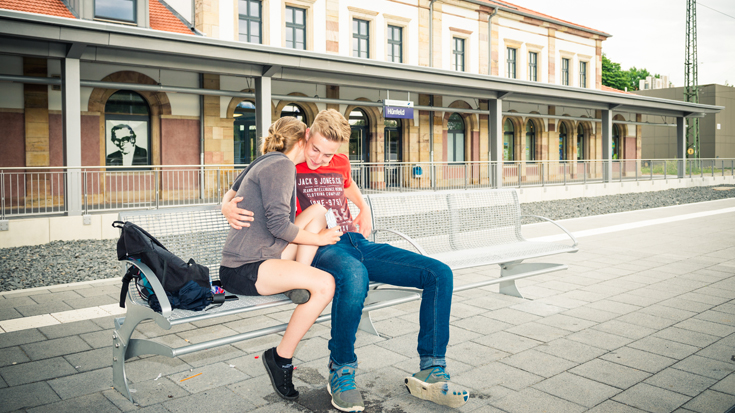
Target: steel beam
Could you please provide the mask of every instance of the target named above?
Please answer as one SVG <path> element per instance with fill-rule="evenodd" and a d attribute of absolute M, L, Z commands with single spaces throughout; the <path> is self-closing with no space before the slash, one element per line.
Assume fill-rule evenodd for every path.
<path fill-rule="evenodd" d="M 272 98 L 271 94 L 272 88 L 272 82 L 270 77 L 255 77 L 255 84 L 256 128 L 256 136 L 257 140 L 256 147 L 256 156 L 262 155 L 261 148 L 263 137 L 267 136 L 268 129 L 272 121 L 271 118 L 271 102 Z"/>
<path fill-rule="evenodd" d="M 612 130 L 613 124 L 612 115 L 612 111 L 608 110 L 602 110 L 602 150 L 603 172 L 603 182 L 612 182 Z"/>
<path fill-rule="evenodd" d="M 490 154 L 492 186 L 496 188 L 501 188 L 503 184 L 503 124 L 502 99 L 489 99 L 489 120 L 488 124 L 490 145 L 489 150 Z"/>
<path fill-rule="evenodd" d="M 62 109 L 63 137 L 65 152 L 65 164 L 68 169 L 65 196 L 65 200 L 69 216 L 77 216 L 82 214 L 82 190 L 81 161 L 82 157 L 81 132 L 81 109 L 80 78 L 80 59 L 66 58 L 61 61 L 62 75 Z"/>

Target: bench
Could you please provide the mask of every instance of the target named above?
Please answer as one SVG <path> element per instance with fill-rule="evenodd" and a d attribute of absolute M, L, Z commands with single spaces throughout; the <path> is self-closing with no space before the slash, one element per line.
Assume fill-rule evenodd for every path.
<path fill-rule="evenodd" d="M 440 259 L 454 269 L 493 264 L 501 264 L 501 277 L 454 288 L 458 291 L 499 283 L 501 293 L 520 296 L 514 280 L 567 268 L 560 264 L 520 263 L 526 259 L 566 252 L 576 252 L 576 240 L 573 246 L 551 243 L 535 243 L 524 240 L 520 234 L 521 215 L 515 190 L 485 190 L 381 194 L 365 196 L 373 212 L 374 236 L 376 242 L 386 242 Z M 291 301 L 283 294 L 253 297 L 241 296 L 218 307 L 202 311 L 172 309 L 157 278 L 148 267 L 139 262 L 125 261 L 129 265 L 136 266 L 147 278 L 160 301 L 162 313 L 153 312 L 132 282 L 127 292 L 125 317 L 116 318 L 113 336 L 113 386 L 133 403 L 133 398 L 126 378 L 125 361 L 135 356 L 152 355 L 175 357 L 240 341 L 285 331 L 287 323 L 177 348 L 146 339 L 131 338 L 139 323 L 150 320 L 166 331 L 177 325 L 284 305 L 292 305 Z M 171 251 L 186 260 L 190 258 L 208 267 L 213 280 L 217 280 L 221 253 L 229 228 L 218 207 L 210 205 L 168 209 L 120 212 L 118 220 L 134 222 L 157 238 Z M 370 319 L 370 311 L 420 299 L 420 290 L 371 283 L 359 329 L 379 336 Z M 316 322 L 324 322 L 331 319 L 330 313 L 319 317 Z M 359 211 L 352 205 L 353 216 Z"/>

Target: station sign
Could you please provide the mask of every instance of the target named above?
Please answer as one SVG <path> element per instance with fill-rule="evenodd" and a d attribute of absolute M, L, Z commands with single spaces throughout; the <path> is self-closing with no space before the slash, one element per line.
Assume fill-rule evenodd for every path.
<path fill-rule="evenodd" d="M 387 119 L 414 119 L 413 105 L 413 101 L 404 101 L 385 99 L 383 102 L 383 117 Z"/>

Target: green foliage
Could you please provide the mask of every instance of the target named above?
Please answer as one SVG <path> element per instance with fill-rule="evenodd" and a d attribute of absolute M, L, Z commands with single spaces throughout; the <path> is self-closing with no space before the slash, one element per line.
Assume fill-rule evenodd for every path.
<path fill-rule="evenodd" d="M 639 81 L 644 79 L 648 76 L 652 75 L 646 68 L 638 69 L 634 66 L 627 70 L 622 70 L 620 64 L 612 61 L 604 54 L 602 56 L 602 84 L 606 86 L 621 90 L 626 90 L 633 91 L 639 89 Z M 660 74 L 655 74 L 653 77 L 660 78 Z"/>

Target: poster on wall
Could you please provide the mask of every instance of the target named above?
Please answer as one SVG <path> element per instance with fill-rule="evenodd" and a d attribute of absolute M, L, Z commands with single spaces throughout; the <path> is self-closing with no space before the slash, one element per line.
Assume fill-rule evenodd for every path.
<path fill-rule="evenodd" d="M 148 121 L 118 120 L 106 120 L 105 126 L 106 134 L 106 166 L 120 166 L 149 165 L 148 130 Z"/>

